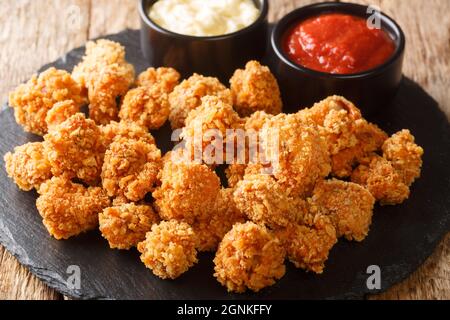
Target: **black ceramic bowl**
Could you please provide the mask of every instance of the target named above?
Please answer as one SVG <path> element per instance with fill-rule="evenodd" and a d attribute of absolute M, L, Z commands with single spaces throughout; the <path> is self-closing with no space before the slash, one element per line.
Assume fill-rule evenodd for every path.
<path fill-rule="evenodd" d="M 244 66 L 247 61 L 254 59 L 260 60 L 264 56 L 268 42 L 268 0 L 253 0 L 260 12 L 259 18 L 251 25 L 239 31 L 221 36 L 205 37 L 188 36 L 169 31 L 161 27 L 149 18 L 148 13 L 150 7 L 157 0 L 141 0 L 139 6 L 141 21 L 141 44 L 145 57 L 151 65 L 156 67 L 163 66 L 176 68 L 185 78 L 195 72 L 204 75 L 217 77 L 226 84 L 237 68 Z"/>
<path fill-rule="evenodd" d="M 368 18 L 367 6 L 347 3 L 326 2 L 306 6 L 295 10 L 280 20 L 273 30 L 271 37 L 272 48 L 275 52 L 275 57 L 271 67 L 279 80 L 281 87 L 286 111 L 295 111 L 300 108 L 307 107 L 331 95 L 341 95 L 351 100 L 361 108 L 364 114 L 369 115 L 381 110 L 395 95 L 402 79 L 402 70 L 405 47 L 405 35 L 397 23 L 385 14 L 381 13 L 381 26 L 389 34 L 396 44 L 396 49 L 393 55 L 388 61 L 376 68 L 362 73 L 347 75 L 339 75 L 320 72 L 303 67 L 290 60 L 283 50 L 282 43 L 286 32 L 296 24 L 305 19 L 324 13 L 334 12 L 345 13 Z"/>

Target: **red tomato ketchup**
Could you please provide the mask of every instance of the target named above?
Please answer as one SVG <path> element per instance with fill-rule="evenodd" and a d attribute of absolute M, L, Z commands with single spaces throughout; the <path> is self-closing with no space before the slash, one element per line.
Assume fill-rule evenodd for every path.
<path fill-rule="evenodd" d="M 348 14 L 333 13 L 316 16 L 302 21 L 286 33 L 283 45 L 285 53 L 296 63 L 307 68 L 327 73 L 338 74 L 354 74 L 370 70 L 386 62 L 393 54 L 395 50 L 395 44 L 386 31 L 379 29 L 371 29 L 367 26 L 366 19 Z"/>

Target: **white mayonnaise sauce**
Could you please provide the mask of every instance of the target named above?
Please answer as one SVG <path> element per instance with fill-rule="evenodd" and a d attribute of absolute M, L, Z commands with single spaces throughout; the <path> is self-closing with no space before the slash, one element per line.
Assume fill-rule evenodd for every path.
<path fill-rule="evenodd" d="M 258 19 L 260 12 L 256 7 L 252 0 L 159 0 L 150 8 L 149 13 L 150 18 L 160 26 L 170 31 L 181 34 L 195 36 L 216 36 L 229 34 L 245 28 L 252 24 Z"/>

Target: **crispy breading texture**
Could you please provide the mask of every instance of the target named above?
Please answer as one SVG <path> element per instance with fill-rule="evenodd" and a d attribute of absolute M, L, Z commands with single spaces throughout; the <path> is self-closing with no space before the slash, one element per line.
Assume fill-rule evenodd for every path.
<path fill-rule="evenodd" d="M 112 121 L 106 125 L 99 126 L 102 136 L 103 144 L 106 151 L 109 147 L 116 138 L 126 138 L 134 140 L 141 140 L 146 142 L 150 144 L 156 144 L 154 137 L 148 132 L 147 128 L 143 127 L 132 121 L 122 121 L 118 122 Z"/>
<path fill-rule="evenodd" d="M 44 147 L 52 168 L 52 173 L 56 176 L 66 175 L 69 178 L 78 178 L 89 184 L 95 184 L 99 180 L 103 163 L 105 149 L 102 142 L 100 129 L 95 125 L 94 121 L 85 118 L 84 114 L 78 113 L 54 128 L 44 137 Z"/>
<path fill-rule="evenodd" d="M 163 219 L 169 220 L 173 219 L 185 221 L 192 224 L 196 219 L 203 220 L 208 218 L 213 207 L 218 194 L 221 188 L 219 177 L 209 168 L 205 165 L 183 161 L 171 161 L 172 152 L 166 159 L 160 175 L 161 186 L 153 192 L 153 196 L 158 212 Z"/>
<path fill-rule="evenodd" d="M 420 177 L 422 164 L 422 157 L 424 153 L 423 149 L 415 143 L 415 139 L 409 130 L 403 130 L 396 133 L 383 144 L 382 149 L 384 158 L 391 162 L 392 165 L 398 173 L 406 185 L 411 186 L 414 181 L 419 177 Z"/>
<path fill-rule="evenodd" d="M 117 101 L 119 97 L 123 97 L 134 82 L 135 74 L 134 67 L 125 60 L 125 48 L 118 43 L 108 40 L 101 39 L 96 42 L 89 41 L 86 45 L 86 53 L 82 61 L 73 70 L 72 75 L 78 83 L 87 89 L 90 103 L 89 108 L 90 118 L 98 124 L 107 124 L 111 121 L 118 119 L 118 108 Z"/>
<path fill-rule="evenodd" d="M 307 225 L 292 224 L 285 228 L 275 230 L 276 235 L 280 240 L 286 250 L 288 259 L 297 267 L 320 274 L 323 272 L 330 251 L 337 242 L 336 231 L 332 223 L 328 217 L 317 215 Z"/>
<path fill-rule="evenodd" d="M 270 162 L 273 170 L 273 174 L 278 183 L 292 196 L 306 196 L 311 193 L 317 181 L 328 176 L 331 170 L 330 165 L 330 160 L 327 145 L 317 132 L 317 127 L 309 122 L 305 121 L 299 116 L 295 114 L 289 115 L 281 114 L 266 121 L 261 131 L 261 138 L 264 158 Z"/>
<path fill-rule="evenodd" d="M 25 191 L 31 191 L 34 187 L 37 191 L 41 184 L 52 177 L 51 168 L 50 164 L 44 151 L 44 145 L 40 142 L 35 143 L 29 143 L 15 148 L 13 153 L 9 152 L 4 157 L 6 171 L 9 177 L 12 178 L 19 188 Z"/>
<path fill-rule="evenodd" d="M 181 136 L 185 143 L 187 149 L 196 160 L 202 159 L 207 165 L 218 164 L 224 164 L 227 160 L 227 143 L 234 146 L 235 140 L 235 134 L 228 130 L 235 130 L 242 127 L 241 119 L 230 104 L 225 103 L 219 98 L 215 96 L 207 96 L 202 98 L 202 105 L 196 109 L 191 111 L 185 121 L 185 126 L 182 131 Z"/>
<path fill-rule="evenodd" d="M 37 200 L 36 204 L 39 212 L 43 219 L 43 222 L 49 233 L 58 240 L 69 238 L 94 229 L 98 226 L 98 215 L 102 210 L 110 205 L 110 201 L 103 189 L 96 187 L 92 187 L 86 188 L 82 185 L 73 183 L 69 180 L 63 177 L 55 177 L 42 184 L 39 190 L 40 196 Z"/>
<path fill-rule="evenodd" d="M 245 292 L 247 288 L 256 292 L 264 288 L 272 285 L 285 274 L 285 252 L 280 242 L 266 227 L 258 225 L 252 222 L 248 222 L 243 224 L 236 224 L 225 236 L 220 244 L 214 260 L 215 266 L 215 271 L 214 275 L 221 284 L 227 288 L 229 292 L 236 292 L 240 293 Z"/>
<path fill-rule="evenodd" d="M 354 170 L 351 176 L 351 181 L 361 185 L 368 189 L 370 193 L 374 196 L 376 200 L 380 201 L 381 205 L 393 205 L 400 204 L 408 199 L 410 192 L 409 188 L 403 181 L 401 176 L 397 172 L 389 161 L 377 155 L 373 155 L 365 160 L 364 163 Z"/>
<path fill-rule="evenodd" d="M 360 110 L 352 103 L 344 98 L 339 96 L 331 96 L 322 101 L 315 104 L 312 108 L 301 110 L 298 114 L 304 118 L 313 121 L 318 127 L 320 133 L 327 142 L 329 149 L 330 155 L 334 155 L 346 148 L 354 147 L 358 141 L 355 135 L 355 122 L 362 118 Z"/>
<path fill-rule="evenodd" d="M 139 243 L 137 248 L 141 254 L 141 261 L 145 264 L 147 268 L 151 269 L 155 275 L 163 279 L 173 279 L 177 278 L 184 273 L 197 262 L 196 240 L 194 232 L 188 224 L 172 220 L 170 221 L 164 221 L 157 225 L 153 226 L 151 232 L 148 232 L 144 241 Z"/>
<path fill-rule="evenodd" d="M 138 201 L 143 199 L 147 193 L 152 192 L 157 181 L 158 174 L 161 168 L 161 152 L 154 144 L 150 144 L 142 140 L 135 140 L 123 137 L 119 137 L 114 141 L 106 152 L 101 176 L 102 178 L 103 187 L 111 198 L 122 195 L 132 201 Z"/>
<path fill-rule="evenodd" d="M 248 116 L 257 111 L 263 111 L 275 115 L 281 113 L 282 109 L 282 103 L 280 90 L 276 79 L 267 66 L 262 66 L 258 61 L 249 61 L 246 65 L 244 70 L 240 69 L 236 70 L 233 76 L 230 80 L 231 90 L 233 98 L 233 102 L 236 109 L 241 116 Z"/>
<path fill-rule="evenodd" d="M 139 87 L 128 91 L 124 98 L 119 115 L 120 119 L 125 120 L 133 121 L 140 125 L 149 129 L 150 130 L 156 130 L 162 127 L 168 119 L 170 111 L 170 108 L 167 94 L 163 92 L 157 87 Z"/>
<path fill-rule="evenodd" d="M 238 183 L 234 192 L 234 199 L 238 209 L 247 214 L 249 219 L 258 224 L 265 225 L 271 228 L 286 227 L 288 224 L 300 222 L 307 211 L 306 202 L 299 198 L 294 198 L 287 195 L 284 189 L 276 182 L 274 178 L 268 175 L 261 174 L 257 175 L 246 175 L 243 180 Z"/>
<path fill-rule="evenodd" d="M 138 76 L 136 83 L 137 87 L 158 87 L 163 92 L 167 94 L 171 93 L 178 84 L 181 77 L 179 73 L 175 69 L 171 68 L 160 67 L 156 69 L 154 68 L 149 68 Z"/>
<path fill-rule="evenodd" d="M 137 205 L 133 203 L 129 203 L 104 209 L 99 215 L 99 228 L 104 238 L 108 241 L 110 248 L 128 250 L 144 240 L 147 232 L 149 232 L 154 224 L 159 223 L 159 217 L 153 210 L 151 206 L 147 205 Z"/>
<path fill-rule="evenodd" d="M 49 131 L 51 130 L 68 119 L 72 116 L 80 112 L 80 106 L 76 104 L 73 100 L 67 100 L 60 102 L 56 103 L 48 112 L 45 120 Z"/>
<path fill-rule="evenodd" d="M 190 111 L 191 111 L 197 108 L 201 105 L 201 98 L 208 96 L 216 96 L 219 98 L 225 103 L 232 105 L 233 102 L 230 90 L 225 87 L 218 79 L 210 77 L 206 77 L 196 74 L 195 74 L 177 86 L 169 96 L 170 108 L 170 114 L 169 119 L 171 123 L 172 129 L 176 129 L 184 127 L 186 119 Z"/>
<path fill-rule="evenodd" d="M 197 250 L 202 251 L 215 251 L 226 233 L 237 223 L 242 223 L 246 221 L 246 216 L 237 207 L 233 198 L 233 189 L 221 189 L 218 195 L 214 206 L 212 209 L 209 217 L 202 220 L 197 220 L 191 225 L 194 231 L 197 239 Z"/>
<path fill-rule="evenodd" d="M 323 181 L 317 184 L 312 198 L 309 200 L 311 213 L 317 215 L 317 214 L 329 216 L 336 229 L 337 237 L 344 237 L 349 240 L 363 241 L 368 234 L 370 226 L 372 222 L 373 208 L 375 203 L 375 199 L 368 190 L 361 186 L 356 184 L 332 179 L 334 180 Z"/>
<path fill-rule="evenodd" d="M 48 127 L 46 121 L 47 113 L 54 107 L 56 103 L 68 100 L 72 100 L 76 107 L 80 108 L 87 101 L 80 85 L 66 71 L 50 68 L 38 76 L 34 75 L 28 82 L 19 86 L 15 91 L 10 93 L 9 98 L 9 105 L 14 108 L 16 121 L 28 132 L 43 136 L 48 132 Z"/>

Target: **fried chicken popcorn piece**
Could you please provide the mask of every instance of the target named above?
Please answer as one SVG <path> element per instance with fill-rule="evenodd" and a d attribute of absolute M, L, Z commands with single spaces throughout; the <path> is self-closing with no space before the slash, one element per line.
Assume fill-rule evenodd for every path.
<path fill-rule="evenodd" d="M 236 70 L 233 76 L 230 80 L 231 89 L 234 105 L 238 113 L 242 116 L 248 116 L 257 111 L 264 111 L 270 114 L 276 115 L 282 112 L 282 108 L 281 93 L 276 79 L 267 66 L 262 66 L 258 61 L 251 61 L 246 64 L 245 70 L 240 69 Z"/>
<path fill-rule="evenodd" d="M 167 94 L 163 92 L 157 87 L 139 87 L 128 91 L 124 98 L 119 114 L 120 119 L 125 120 L 133 121 L 142 126 L 150 130 L 155 130 L 161 128 L 167 120 L 170 112 L 170 108 Z"/>
<path fill-rule="evenodd" d="M 150 232 L 148 232 L 144 241 L 139 243 L 137 248 L 141 254 L 141 261 L 145 264 L 147 268 L 151 269 L 155 275 L 163 279 L 175 279 L 184 273 L 197 262 L 196 240 L 194 232 L 188 224 L 172 220 L 170 221 L 164 221 L 157 225 L 153 226 Z"/>
<path fill-rule="evenodd" d="M 132 121 L 122 121 L 118 122 L 112 121 L 106 125 L 99 126 L 102 135 L 103 143 L 104 147 L 105 145 L 105 150 L 108 149 L 111 144 L 115 139 L 120 137 L 127 138 L 134 140 L 141 140 L 146 142 L 150 144 L 156 144 L 154 137 L 148 132 L 147 128 L 143 127 Z"/>
<path fill-rule="evenodd" d="M 266 227 L 258 225 L 252 222 L 248 222 L 243 224 L 236 224 L 225 236 L 220 244 L 214 260 L 215 266 L 215 271 L 214 275 L 221 284 L 227 288 L 229 292 L 244 293 L 247 288 L 255 292 L 272 285 L 285 274 L 285 252 L 280 242 Z"/>
<path fill-rule="evenodd" d="M 133 203 L 129 203 L 104 209 L 99 215 L 99 220 L 100 230 L 104 238 L 107 239 L 111 249 L 117 249 L 128 250 L 144 240 L 146 236 L 146 233 L 150 231 L 153 225 L 159 223 L 159 217 L 153 210 L 151 206 L 147 205 L 137 205 Z"/>
<path fill-rule="evenodd" d="M 234 135 L 226 131 L 238 129 L 242 127 L 240 118 L 231 105 L 223 102 L 220 98 L 213 96 L 207 96 L 202 99 L 202 105 L 196 109 L 191 111 L 186 119 L 184 127 L 181 136 L 184 140 L 186 144 L 186 149 L 191 151 L 191 155 L 198 155 L 208 164 L 222 164 L 226 162 L 227 141 L 234 143 Z M 214 152 L 223 150 L 222 155 L 218 155 Z"/>
<path fill-rule="evenodd" d="M 298 115 L 314 122 L 318 126 L 320 134 L 324 137 L 328 144 L 330 155 L 334 155 L 344 149 L 354 147 L 358 141 L 355 135 L 355 121 L 362 119 L 361 112 L 354 104 L 342 97 L 338 96 L 331 96 L 320 102 L 315 104 L 312 108 L 301 110 Z"/>
<path fill-rule="evenodd" d="M 337 242 L 336 231 L 332 223 L 328 217 L 317 215 L 313 219 L 309 224 L 305 225 L 295 224 L 291 224 L 286 228 L 278 229 L 275 231 L 276 235 L 280 240 L 286 250 L 288 259 L 298 268 L 301 268 L 318 274 L 322 274 L 330 251 Z"/>
<path fill-rule="evenodd" d="M 420 176 L 422 164 L 422 157 L 424 153 L 423 149 L 415 143 L 415 138 L 411 134 L 409 130 L 403 130 L 395 134 L 384 143 L 382 147 L 384 159 L 385 157 L 392 165 L 407 186 L 411 186 L 414 181 Z"/>
<path fill-rule="evenodd" d="M 72 116 L 80 112 L 80 106 L 76 104 L 73 100 L 67 100 L 60 102 L 56 103 L 48 112 L 45 120 L 49 131 L 54 128 L 68 119 Z"/>
<path fill-rule="evenodd" d="M 244 179 L 237 184 L 234 193 L 234 200 L 239 210 L 246 213 L 249 219 L 258 224 L 265 225 L 271 228 L 285 227 L 289 224 L 299 222 L 306 213 L 306 205 L 305 201 L 299 198 L 293 198 L 287 195 L 285 191 L 275 180 L 274 178 L 268 175 L 260 174 L 258 175 L 246 175 Z"/>
<path fill-rule="evenodd" d="M 227 188 L 220 190 L 213 208 L 211 211 L 210 216 L 202 220 L 195 221 L 192 225 L 194 231 L 197 239 L 197 250 L 202 252 L 207 251 L 215 251 L 226 233 L 236 224 L 246 222 L 246 215 L 238 209 L 233 198 L 233 189 Z"/>
<path fill-rule="evenodd" d="M 194 110 L 200 106 L 202 102 L 201 99 L 206 96 L 216 96 L 225 103 L 232 105 L 233 102 L 230 90 L 225 87 L 217 78 L 207 77 L 195 74 L 177 86 L 169 96 L 170 110 L 170 114 L 169 119 L 173 130 L 184 127 L 186 119 L 190 111 Z"/>
<path fill-rule="evenodd" d="M 166 220 L 174 219 L 192 223 L 196 220 L 204 220 L 210 217 L 212 208 L 213 208 L 218 194 L 221 188 L 219 177 L 210 168 L 205 165 L 183 161 L 172 161 L 167 158 L 160 174 L 161 186 L 153 192 L 153 196 L 157 210 L 161 217 Z"/>
<path fill-rule="evenodd" d="M 357 142 L 355 146 L 341 150 L 336 154 L 331 156 L 332 172 L 333 175 L 339 178 L 346 178 L 350 176 L 353 170 L 354 166 L 361 162 L 366 157 L 370 156 L 370 154 L 379 150 L 388 137 L 386 133 L 375 125 L 370 123 L 363 119 L 355 121 L 355 127 L 354 131 Z"/>
<path fill-rule="evenodd" d="M 101 175 L 102 179 L 103 187 L 107 192 L 110 197 L 123 196 L 132 201 L 138 201 L 143 199 L 147 193 L 153 191 L 161 165 L 161 151 L 154 145 L 142 140 L 137 140 L 121 137 L 114 141 L 106 152 Z"/>
<path fill-rule="evenodd" d="M 380 201 L 381 205 L 393 205 L 400 204 L 408 199 L 410 192 L 409 188 L 403 181 L 401 176 L 397 172 L 389 161 L 377 155 L 373 155 L 357 168 L 356 168 L 351 176 L 351 181 L 366 187 L 376 200 Z"/>
<path fill-rule="evenodd" d="M 264 158 L 271 162 L 271 166 L 273 171 L 273 175 L 279 184 L 293 197 L 301 197 L 309 195 L 312 191 L 317 181 L 328 176 L 331 170 L 330 165 L 330 160 L 327 145 L 317 132 L 317 128 L 309 122 L 305 121 L 295 114 L 292 115 L 280 114 L 266 121 L 261 131 L 261 138 Z"/>
<path fill-rule="evenodd" d="M 225 173 L 227 178 L 228 186 L 230 188 L 235 188 L 238 183 L 244 179 L 245 173 L 247 166 L 246 164 L 231 164 L 225 169 Z"/>
<path fill-rule="evenodd" d="M 68 100 L 72 100 L 76 107 L 80 107 L 86 103 L 86 98 L 82 91 L 81 86 L 66 71 L 50 68 L 39 75 L 35 75 L 25 84 L 20 85 L 15 91 L 10 93 L 9 98 L 9 104 L 14 108 L 16 121 L 28 132 L 43 136 L 49 131 L 46 122 L 47 113 L 54 107 L 56 103 Z"/>
<path fill-rule="evenodd" d="M 157 86 L 163 92 L 167 94 L 171 93 L 178 84 L 181 77 L 179 73 L 175 69 L 171 68 L 160 67 L 156 69 L 154 68 L 149 68 L 145 71 L 141 73 L 138 77 L 136 84 L 139 87 L 153 87 Z"/>
<path fill-rule="evenodd" d="M 316 185 L 313 196 L 310 200 L 310 211 L 314 214 L 320 214 L 329 216 L 336 229 L 337 237 L 344 237 L 348 240 L 354 240 L 359 242 L 363 241 L 368 234 L 370 226 L 372 222 L 373 208 L 375 203 L 375 199 L 368 190 L 358 184 L 341 181 L 334 179 L 327 181 L 322 181 Z"/>
<path fill-rule="evenodd" d="M 86 188 L 82 185 L 73 183 L 69 180 L 63 177 L 55 177 L 42 184 L 39 190 L 40 196 L 37 200 L 36 204 L 39 212 L 43 219 L 43 222 L 49 233 L 55 238 L 59 240 L 69 238 L 94 229 L 98 226 L 98 215 L 102 210 L 110 205 L 110 201 L 103 189 L 96 187 L 92 187 Z"/>
<path fill-rule="evenodd" d="M 98 182 L 102 168 L 105 149 L 102 142 L 100 129 L 95 125 L 94 121 L 85 118 L 84 114 L 78 113 L 54 128 L 44 137 L 44 146 L 50 163 L 52 168 L 52 173 L 56 176 L 66 175 L 69 179 L 76 177 L 89 184 Z"/>
<path fill-rule="evenodd" d="M 9 152 L 4 157 L 6 171 L 9 177 L 13 179 L 20 189 L 28 192 L 34 188 L 38 190 L 41 184 L 48 180 L 52 177 L 51 168 L 50 164 L 48 160 L 42 143 L 38 142 L 36 143 L 29 143 L 15 148 L 13 153 Z"/>
<path fill-rule="evenodd" d="M 118 43 L 108 40 L 103 39 L 96 42 L 89 41 L 86 45 L 86 53 L 82 61 L 73 70 L 72 75 L 80 85 L 87 88 L 90 104 L 89 109 L 91 118 L 98 124 L 107 124 L 113 120 L 117 120 L 118 114 L 117 97 L 123 97 L 134 82 L 135 74 L 134 67 L 125 60 L 125 48 Z"/>

